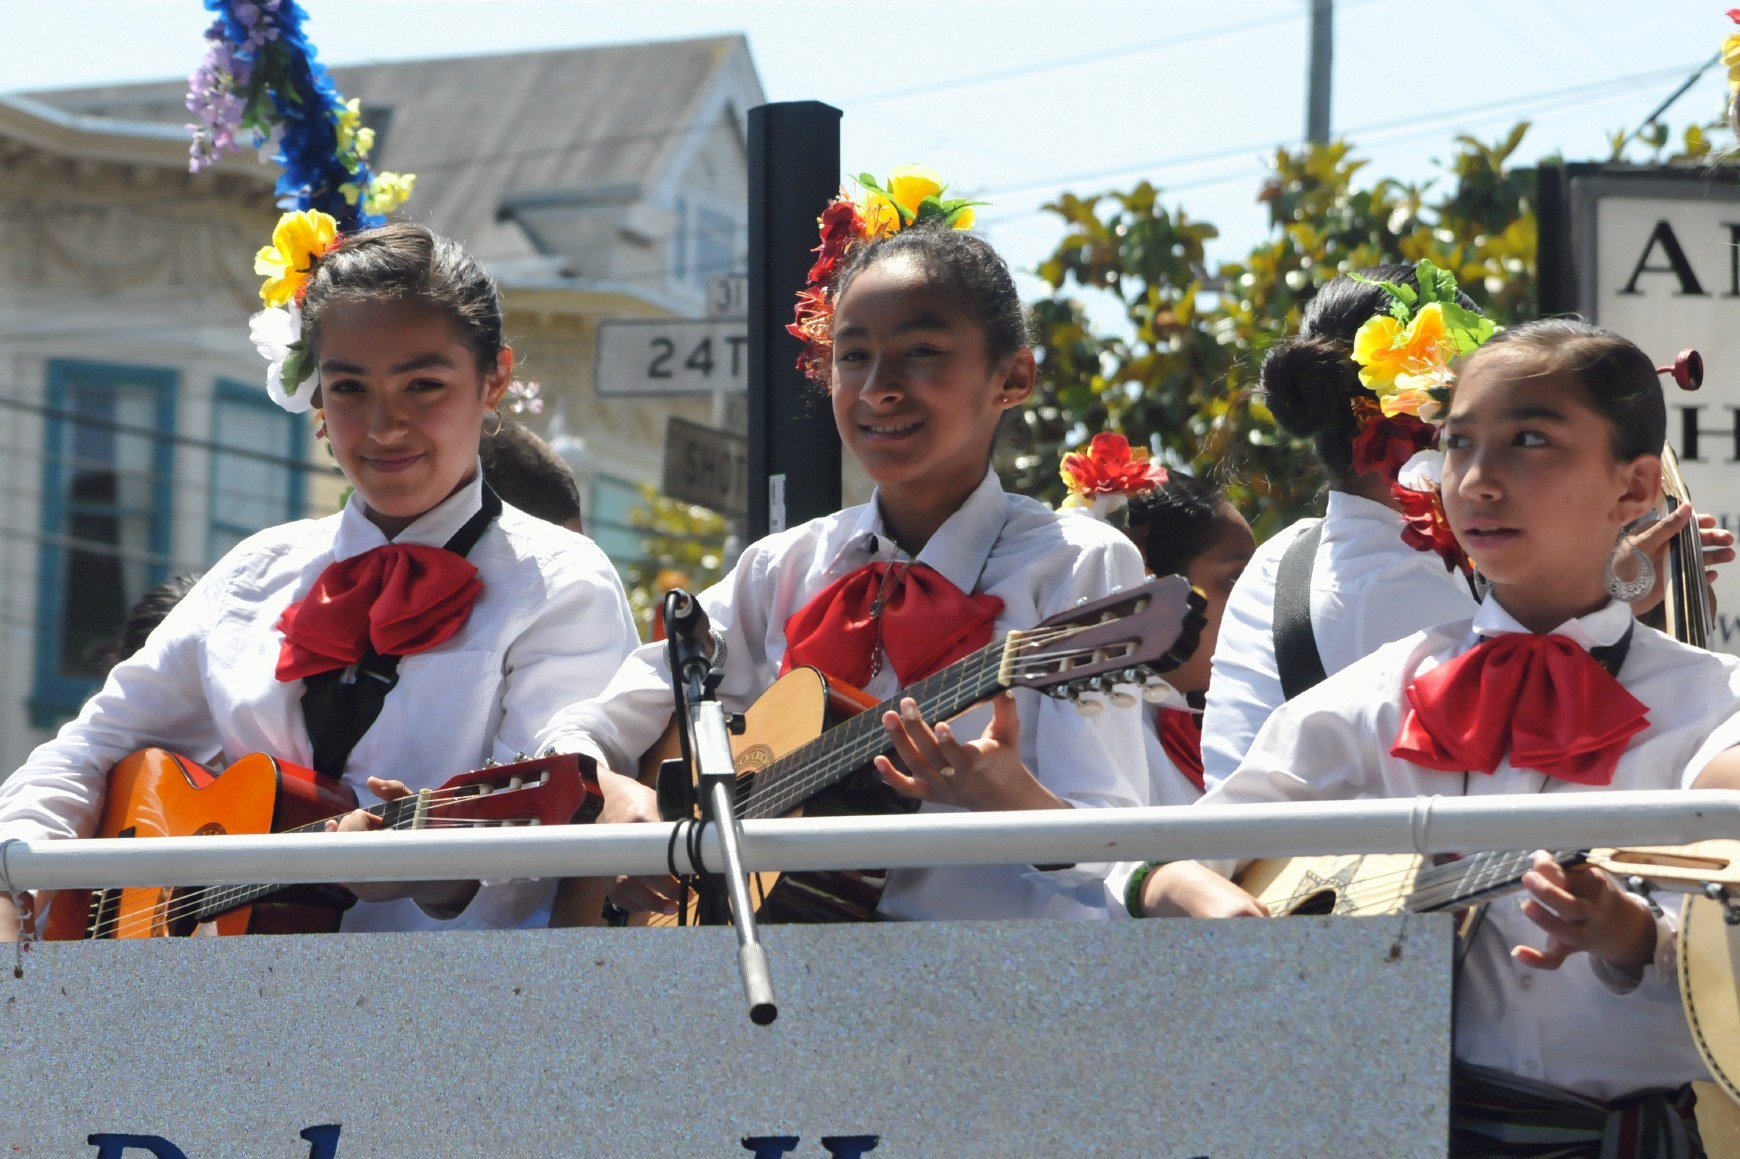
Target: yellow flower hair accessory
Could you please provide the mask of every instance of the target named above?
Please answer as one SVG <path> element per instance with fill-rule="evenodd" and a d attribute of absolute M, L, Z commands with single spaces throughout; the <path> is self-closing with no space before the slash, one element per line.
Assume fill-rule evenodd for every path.
<path fill-rule="evenodd" d="M 1479 347 L 1498 330 L 1491 320 L 1459 304 L 1455 276 L 1424 259 L 1415 266 L 1419 289 L 1391 282 L 1376 282 L 1391 299 L 1389 310 L 1366 321 L 1355 335 L 1352 356 L 1359 368 L 1360 382 L 1377 395 L 1383 415 L 1392 418 L 1404 414 L 1436 422 L 1447 408 L 1453 379 L 1452 360 Z M 1370 281 L 1354 273 L 1355 280 Z"/>
<path fill-rule="evenodd" d="M 1740 93 L 1740 32 L 1734 32 L 1725 38 L 1721 46 L 1721 60 L 1724 66 L 1728 68 L 1729 85 L 1731 94 Z M 1728 10 L 1726 14 L 1735 24 L 1740 24 L 1740 8 Z"/>
<path fill-rule="evenodd" d="M 275 227 L 271 245 L 260 248 L 255 259 L 255 272 L 267 278 L 260 291 L 262 300 L 268 308 L 281 307 L 299 298 L 317 260 L 333 246 L 339 237 L 335 218 L 317 210 L 286 212 Z"/>

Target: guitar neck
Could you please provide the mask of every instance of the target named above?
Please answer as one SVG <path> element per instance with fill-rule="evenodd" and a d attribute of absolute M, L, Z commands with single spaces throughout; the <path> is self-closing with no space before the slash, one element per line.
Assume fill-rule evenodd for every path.
<path fill-rule="evenodd" d="M 1008 687 L 1000 674 L 1005 660 L 1020 643 L 1019 633 L 1012 632 L 1004 641 L 992 643 L 952 665 L 902 690 L 897 696 L 851 718 L 757 772 L 752 793 L 738 808 L 739 817 L 754 819 L 784 816 L 810 797 L 870 764 L 877 755 L 892 755 L 894 748 L 881 721 L 885 712 L 897 710 L 899 700 L 911 697 L 927 721 L 948 720 Z"/>
<path fill-rule="evenodd" d="M 1523 877 L 1533 868 L 1533 852 L 1484 852 L 1422 870 L 1415 879 L 1414 888 L 1403 904 L 1406 911 L 1416 913 L 1450 911 L 1516 891 Z M 1559 851 L 1552 856 L 1559 865 L 1569 867 L 1580 863 L 1586 858 L 1583 851 Z"/>
<path fill-rule="evenodd" d="M 248 905 L 284 888 L 287 883 L 271 883 L 204 887 L 199 904 L 197 921 L 203 922 L 244 905 Z M 395 830 L 420 828 L 426 820 L 429 807 L 429 790 L 396 800 L 381 803 L 362 810 L 382 822 L 380 828 Z M 283 831 L 287 833 L 310 833 L 324 831 L 325 819 Z"/>

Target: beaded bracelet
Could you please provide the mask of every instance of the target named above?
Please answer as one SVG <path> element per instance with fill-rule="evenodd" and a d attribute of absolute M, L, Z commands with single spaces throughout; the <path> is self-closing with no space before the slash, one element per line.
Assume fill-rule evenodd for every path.
<path fill-rule="evenodd" d="M 1127 911 L 1132 918 L 1139 920 L 1146 917 L 1142 903 L 1142 893 L 1147 879 L 1156 870 L 1170 862 L 1162 860 L 1155 860 L 1144 863 L 1133 872 L 1126 885 L 1124 892 L 1124 901 Z"/>

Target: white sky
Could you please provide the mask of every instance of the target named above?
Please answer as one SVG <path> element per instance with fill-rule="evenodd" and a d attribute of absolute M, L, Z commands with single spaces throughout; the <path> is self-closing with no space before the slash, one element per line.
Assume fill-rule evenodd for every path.
<path fill-rule="evenodd" d="M 844 109 L 842 154 L 848 171 L 883 171 L 906 160 L 931 164 L 961 192 L 992 200 L 979 221 L 1014 265 L 1032 267 L 1048 252 L 1062 230 L 1039 206 L 1065 188 L 1084 194 L 1153 179 L 1167 199 L 1222 227 L 1214 256 L 1236 258 L 1264 233 L 1265 215 L 1255 201 L 1268 149 L 1302 135 L 1307 0 L 1146 0 L 995 0 L 989 3 L 931 0 L 306 0 L 309 35 L 331 64 L 744 32 L 770 100 L 821 99 Z M 1338 0 L 1334 127 L 1352 136 L 1374 175 L 1424 180 L 1459 132 L 1493 139 L 1521 117 L 1535 121 L 1519 155 L 1528 161 L 1560 150 L 1570 160 L 1606 157 L 1605 132 L 1636 124 L 1696 66 L 1708 60 L 1732 26 L 1719 3 L 1668 0 Z M 208 15 L 195 0 L 0 0 L 0 89 L 17 90 L 186 75 L 197 63 Z M 1718 65 L 1674 107 L 1674 126 L 1719 113 L 1726 85 Z"/>

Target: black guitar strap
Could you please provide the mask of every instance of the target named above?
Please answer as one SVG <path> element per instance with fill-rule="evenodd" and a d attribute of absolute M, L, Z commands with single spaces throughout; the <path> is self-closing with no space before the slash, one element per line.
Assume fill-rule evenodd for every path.
<path fill-rule="evenodd" d="M 381 713 L 385 698 L 397 685 L 399 656 L 379 656 L 365 639 L 363 657 L 353 668 L 342 668 L 306 677 L 302 704 L 307 730 L 313 745 L 313 762 L 316 773 L 333 778 L 341 777 L 351 752 Z M 481 509 L 444 544 L 444 549 L 466 557 L 503 509 L 503 503 L 487 482 L 483 483 Z"/>
<path fill-rule="evenodd" d="M 1289 701 L 1327 678 L 1312 627 L 1310 615 L 1310 591 L 1316 553 L 1322 538 L 1323 520 L 1316 520 L 1314 525 L 1294 539 L 1284 552 L 1278 565 L 1273 606 L 1273 640 L 1278 673 L 1285 698 Z"/>

